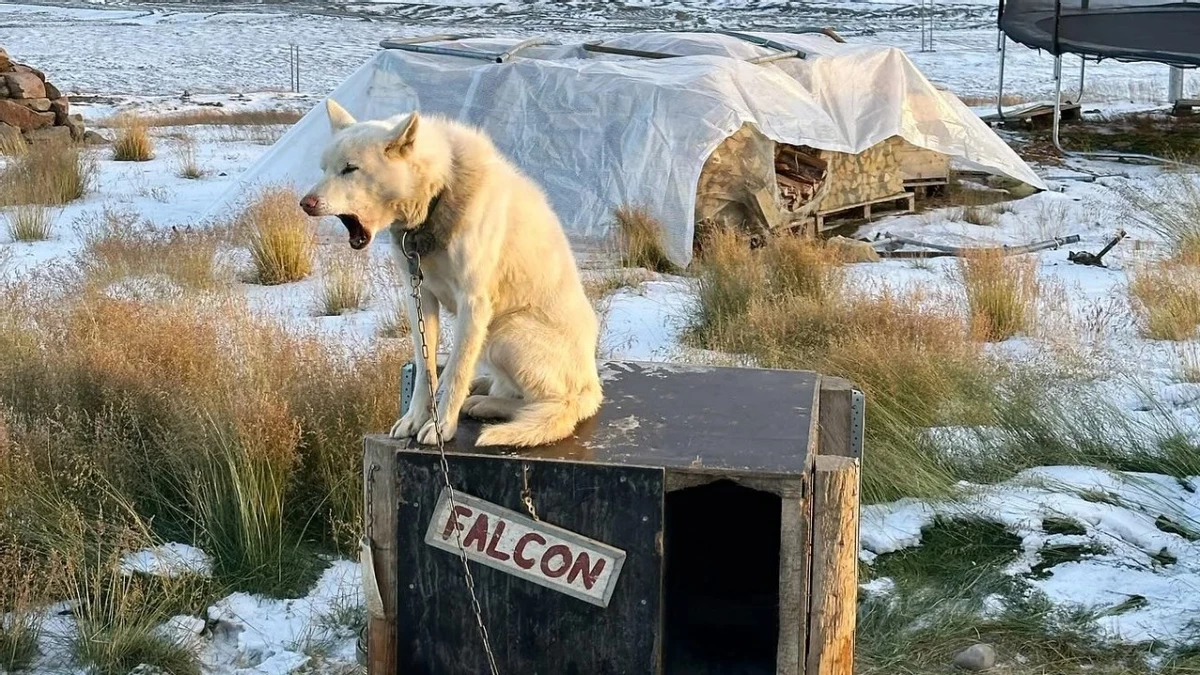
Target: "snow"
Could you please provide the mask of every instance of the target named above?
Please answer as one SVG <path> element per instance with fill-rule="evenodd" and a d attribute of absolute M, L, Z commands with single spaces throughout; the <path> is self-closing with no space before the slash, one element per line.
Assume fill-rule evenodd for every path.
<path fill-rule="evenodd" d="M 125 555 L 120 562 L 120 569 L 123 574 L 130 575 L 135 573 L 172 578 L 187 575 L 210 576 L 212 564 L 208 556 L 202 551 L 189 545 L 177 543 L 169 543 L 157 547 Z"/>
<path fill-rule="evenodd" d="M 908 500 L 862 507 L 861 541 L 868 558 L 920 545 L 922 528 L 931 524 L 935 518 L 980 519 L 999 523 L 1022 540 L 1020 556 L 1006 570 L 1011 575 L 1029 575 L 1047 547 L 1084 546 L 1104 551 L 1050 567 L 1046 578 L 1026 578 L 1027 583 L 1057 606 L 1080 608 L 1099 613 L 1098 626 L 1107 638 L 1132 643 L 1159 641 L 1168 645 L 1182 645 L 1193 639 L 1192 623 L 1200 608 L 1200 543 L 1159 528 L 1155 521 L 1162 517 L 1190 529 L 1200 522 L 1200 498 L 1192 478 L 1186 484 L 1163 475 L 1105 471 L 1094 467 L 1062 466 L 1030 469 L 999 485 L 964 485 L 965 497 L 939 503 Z M 1058 534 L 1045 532 L 1044 519 L 1061 519 L 1081 525 L 1085 534 Z"/>
<path fill-rule="evenodd" d="M 293 672 L 310 661 L 314 652 L 333 662 L 354 663 L 358 635 L 346 625 L 338 625 L 335 620 L 339 612 L 364 606 L 361 572 L 357 562 L 340 560 L 333 563 L 322 575 L 311 592 L 303 598 L 282 600 L 268 599 L 244 593 L 234 593 L 209 607 L 207 619 L 214 624 L 210 639 L 200 652 L 200 661 L 212 672 L 279 674 Z"/>

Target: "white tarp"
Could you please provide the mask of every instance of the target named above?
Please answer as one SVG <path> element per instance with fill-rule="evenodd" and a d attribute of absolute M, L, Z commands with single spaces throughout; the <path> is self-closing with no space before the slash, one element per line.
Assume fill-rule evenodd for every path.
<path fill-rule="evenodd" d="M 1032 169 L 967 107 L 929 82 L 900 49 L 837 43 L 822 35 L 754 34 L 804 51 L 808 56 L 755 65 L 743 59 L 774 53 L 731 36 L 693 33 L 636 33 L 605 41 L 605 45 L 689 56 L 663 60 L 590 53 L 576 45 L 534 47 L 505 63 L 383 49 L 330 94 L 359 119 L 381 118 L 416 109 L 472 123 L 490 134 L 498 148 L 544 188 L 570 236 L 579 243 L 607 236 L 615 207 L 642 204 L 664 225 L 668 253 L 676 263 L 687 264 L 691 259 L 696 189 L 703 163 L 721 141 L 749 122 L 775 141 L 856 154 L 896 134 L 917 146 L 947 154 L 966 166 L 1001 174 L 1043 189 L 1045 185 Z M 272 147 L 209 212 L 226 215 L 251 187 L 271 183 L 291 183 L 303 190 L 317 179 L 319 154 L 331 135 L 323 105 L 313 109 Z M 476 38 L 439 45 L 500 52 L 517 41 Z"/>

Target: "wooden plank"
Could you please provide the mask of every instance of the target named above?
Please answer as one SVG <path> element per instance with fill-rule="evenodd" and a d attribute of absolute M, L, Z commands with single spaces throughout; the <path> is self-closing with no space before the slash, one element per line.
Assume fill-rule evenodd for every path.
<path fill-rule="evenodd" d="M 807 634 L 808 582 L 810 546 L 811 539 L 809 526 L 811 501 L 806 498 L 782 499 L 779 589 L 779 636 L 776 661 L 778 675 L 804 675 Z"/>
<path fill-rule="evenodd" d="M 853 384 L 844 379 L 822 375 L 820 384 L 819 427 L 819 442 L 818 455 L 859 458 L 858 449 L 851 443 L 853 418 L 852 403 Z"/>
<path fill-rule="evenodd" d="M 857 571 L 859 503 L 859 460 L 848 457 L 818 455 L 815 462 L 813 485 L 813 511 L 812 590 L 810 606 L 806 675 L 853 675 L 858 581 Z"/>
<path fill-rule="evenodd" d="M 364 484 L 364 513 L 370 516 L 365 524 L 374 564 L 374 575 L 379 588 L 383 609 L 383 617 L 370 616 L 368 621 L 367 672 L 371 675 L 393 675 L 398 667 L 396 617 L 398 579 L 397 516 L 397 505 L 399 498 L 395 476 L 395 454 L 391 449 L 368 438 L 364 442 L 363 468 Z"/>

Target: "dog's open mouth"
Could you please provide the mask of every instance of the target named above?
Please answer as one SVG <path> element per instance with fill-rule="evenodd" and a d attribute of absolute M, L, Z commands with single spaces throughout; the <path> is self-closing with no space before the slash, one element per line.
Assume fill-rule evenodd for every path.
<path fill-rule="evenodd" d="M 341 214 L 337 216 L 347 230 L 349 243 L 352 248 L 356 250 L 362 249 L 370 243 L 372 236 L 363 226 L 358 217 L 352 214 Z"/>

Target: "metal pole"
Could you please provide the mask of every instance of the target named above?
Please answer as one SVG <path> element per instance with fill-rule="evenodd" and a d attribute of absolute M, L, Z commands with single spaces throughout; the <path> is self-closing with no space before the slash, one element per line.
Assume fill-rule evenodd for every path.
<path fill-rule="evenodd" d="M 1170 66 L 1169 77 L 1168 100 L 1173 105 L 1184 98 L 1184 70 L 1175 66 Z"/>
<path fill-rule="evenodd" d="M 1002 30 L 999 30 L 999 43 L 1000 57 L 998 90 L 996 102 L 997 113 L 1000 120 L 1004 122 L 1003 105 L 1004 77 L 1005 73 L 1006 47 L 1007 41 Z"/>
<path fill-rule="evenodd" d="M 1055 84 L 1052 136 L 1052 143 L 1061 154 L 1069 154 L 1061 147 L 1059 134 L 1061 117 L 1061 98 L 1062 76 L 1062 57 L 1059 53 L 1055 58 L 1054 74 Z"/>
<path fill-rule="evenodd" d="M 1082 105 L 1082 97 L 1084 93 L 1086 68 L 1086 59 L 1081 54 L 1081 63 L 1079 83 L 1079 91 L 1075 103 Z"/>

